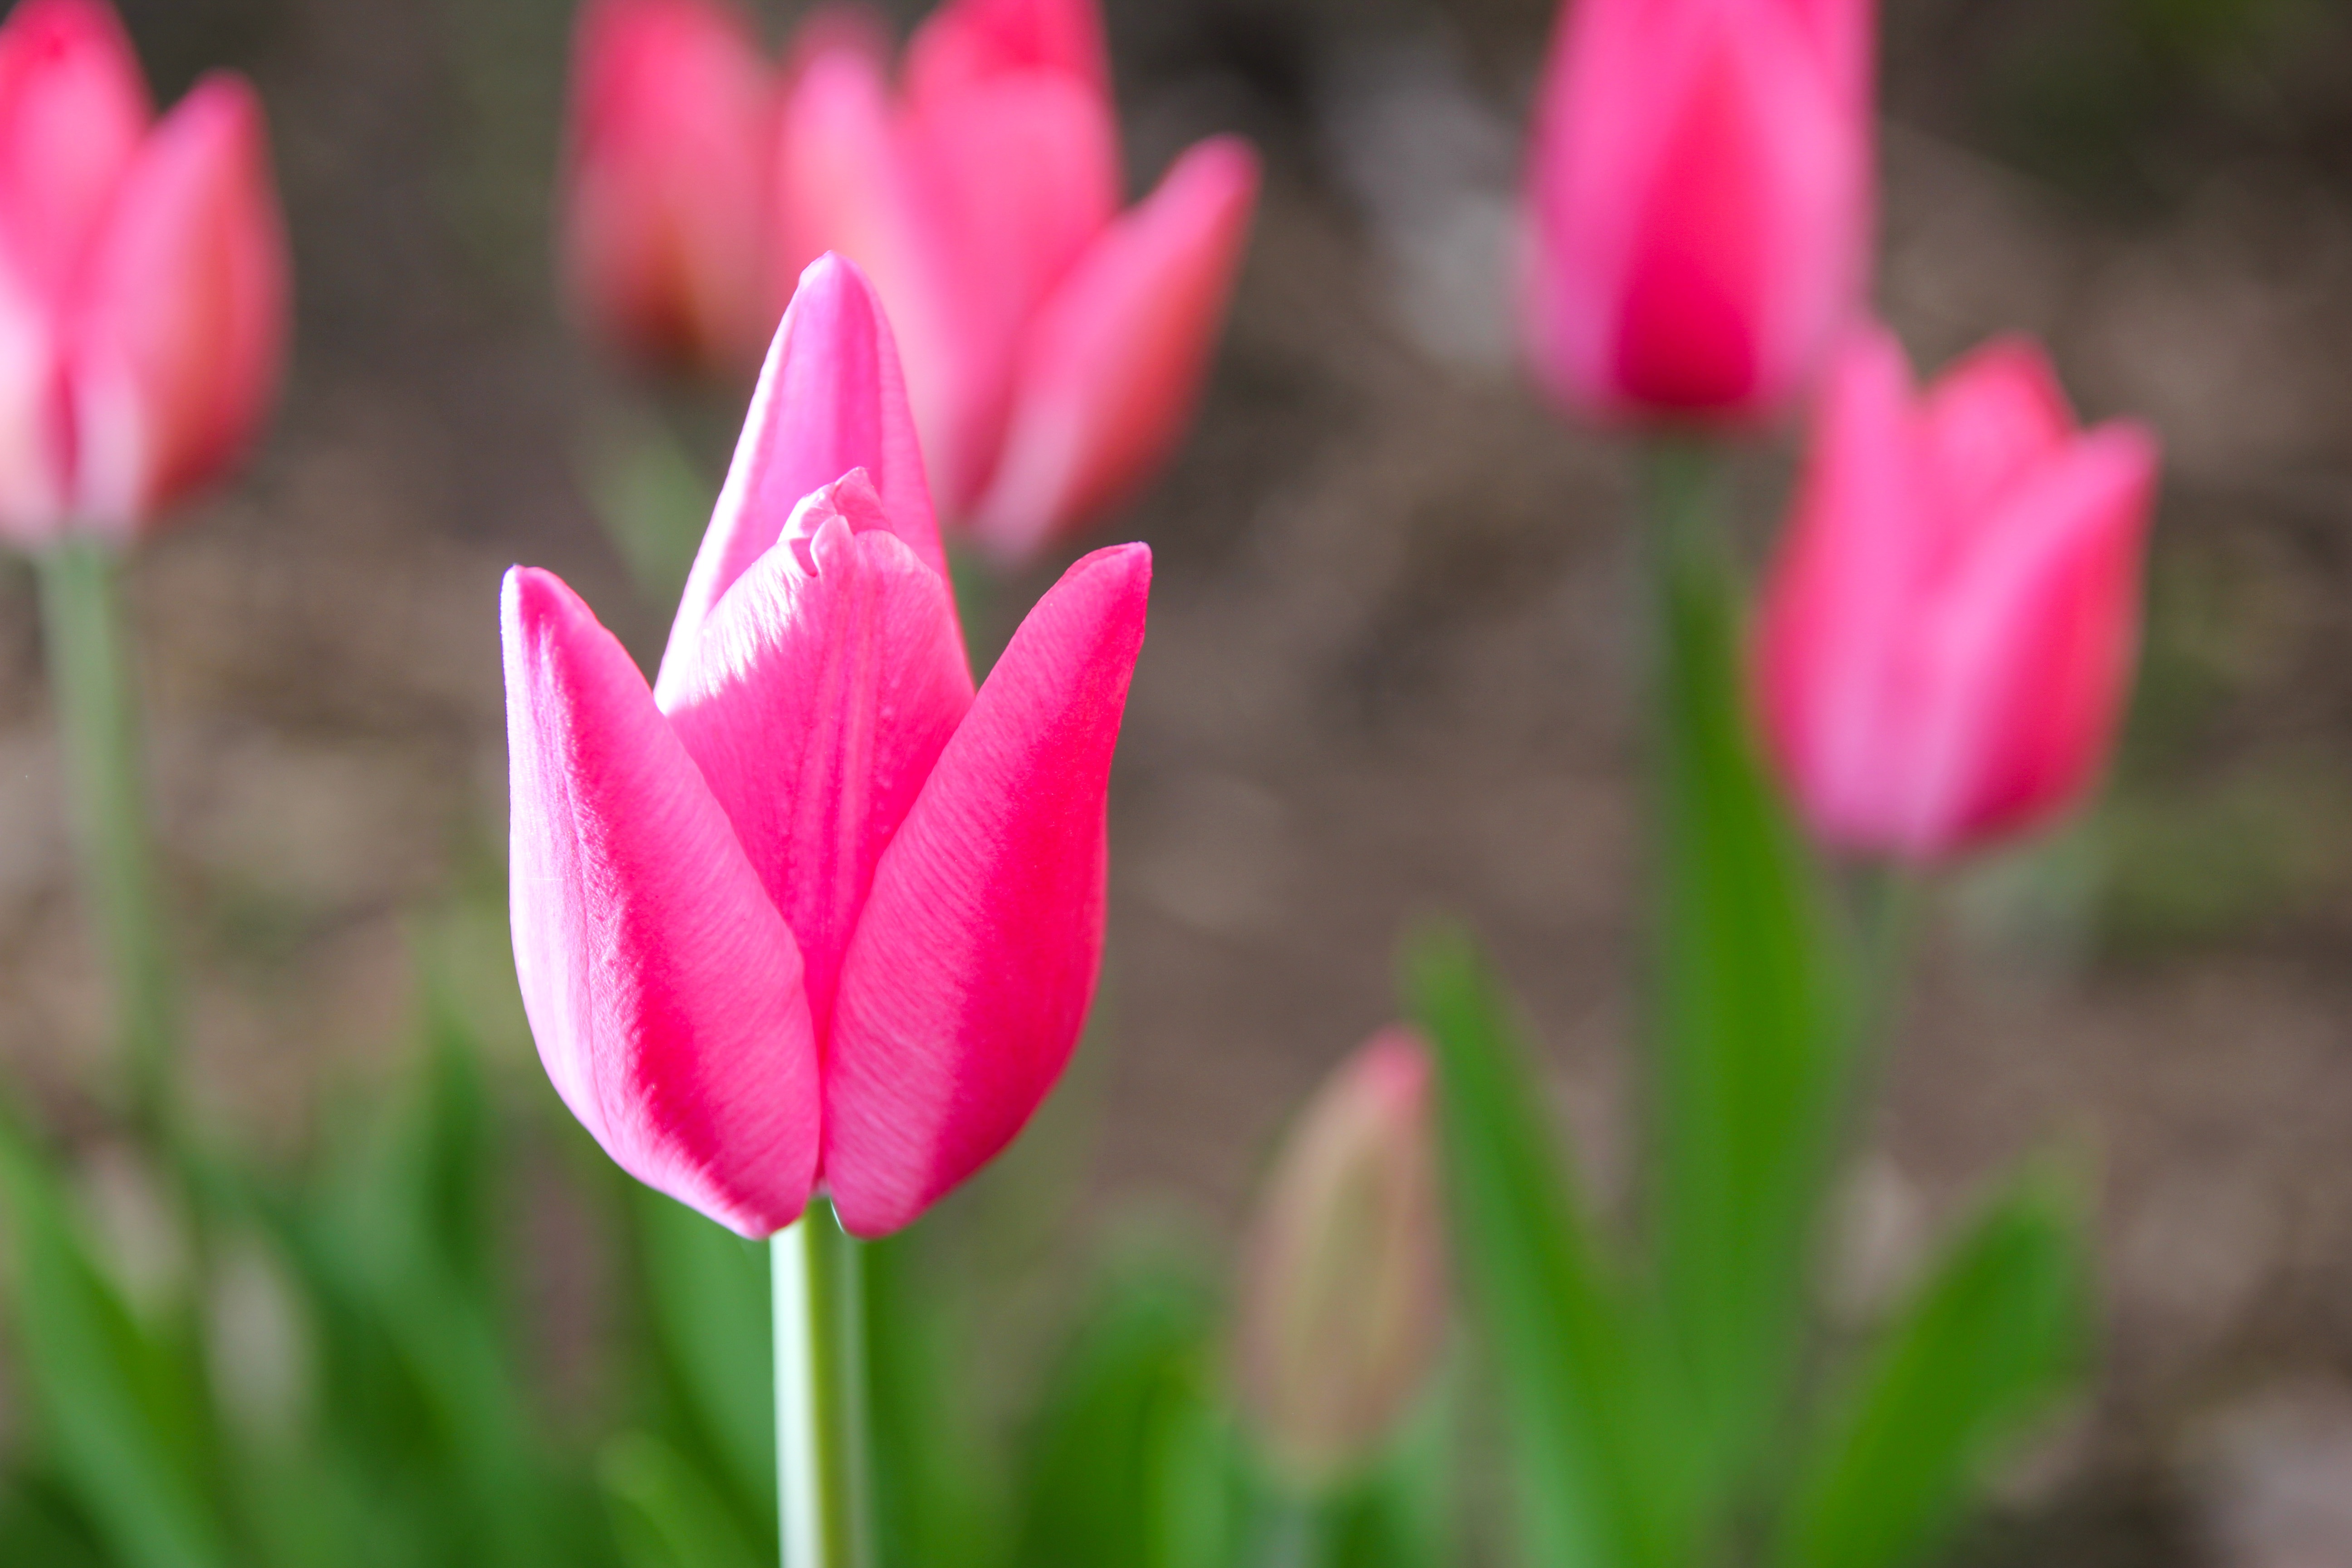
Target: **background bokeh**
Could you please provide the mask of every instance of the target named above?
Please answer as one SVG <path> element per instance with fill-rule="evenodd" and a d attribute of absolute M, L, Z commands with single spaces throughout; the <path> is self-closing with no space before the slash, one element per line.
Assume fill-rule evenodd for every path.
<path fill-rule="evenodd" d="M 2097 1389 L 2011 1480 L 1979 1552 L 1997 1562 L 2285 1564 L 2352 1560 L 2352 16 L 2332 0 L 1890 0 L 1885 17 L 1882 305 L 1926 365 L 2011 327 L 2044 334 L 2086 413 L 2147 416 L 2168 448 L 2144 672 L 2116 788 L 2065 837 L 1951 879 L 1933 900 L 1919 986 L 1828 1289 L 1845 1311 L 1866 1312 L 1986 1174 L 2025 1150 L 2053 1149 L 2096 1189 L 2108 1330 Z M 1392 944 L 1416 914 L 1458 910 L 1487 936 L 1550 1052 L 1561 1110 L 1601 1192 L 1624 1163 L 1638 843 L 1627 692 L 1631 570 L 1619 450 L 1547 416 L 1515 376 L 1504 282 L 1519 133 L 1552 7 L 1541 0 L 1113 0 L 1108 8 L 1135 189 L 1202 132 L 1242 129 L 1269 155 L 1266 197 L 1207 405 L 1177 467 L 1113 531 L 1154 544 L 1158 587 L 1115 783 L 1111 955 L 1095 1036 L 1014 1180 L 1076 1194 L 1062 1230 L 1130 1224 L 1141 1210 L 1213 1238 L 1233 1227 L 1281 1120 L 1333 1060 L 1391 1015 Z M 502 1216 L 531 1285 L 516 1306 L 556 1416 L 593 1413 L 612 1257 L 567 1192 L 511 985 L 500 898 L 505 770 L 493 595 L 512 561 L 554 567 L 644 656 L 665 631 L 593 521 L 601 453 L 646 416 L 632 389 L 569 332 L 553 289 L 547 226 L 571 7 L 567 0 L 125 0 L 123 10 L 163 100 L 215 63 L 248 70 L 266 97 L 297 258 L 298 353 L 278 426 L 246 481 L 140 554 L 132 575 L 162 831 L 193 1014 L 194 1094 L 241 1144 L 291 1161 L 338 1133 L 334 1108 L 380 1092 L 413 1046 L 416 953 L 430 948 L 492 1021 L 501 1089 L 541 1167 Z M 0 583 L 0 1065 L 78 1152 L 92 1203 L 135 1245 L 141 1219 L 101 1137 L 106 999 L 71 884 L 31 580 L 12 563 Z M 1000 1268 L 999 1293 L 1050 1315 L 1050 1262 Z M 1767 443 L 1751 463 L 1759 539 L 1787 458 Z"/>

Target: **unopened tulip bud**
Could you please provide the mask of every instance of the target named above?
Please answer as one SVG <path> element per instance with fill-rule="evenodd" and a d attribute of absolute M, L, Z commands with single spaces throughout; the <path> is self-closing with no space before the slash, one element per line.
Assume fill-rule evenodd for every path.
<path fill-rule="evenodd" d="M 1864 294 L 1870 226 L 1872 5 L 1869 0 L 1573 0 L 1564 14 L 1539 94 L 1526 195 L 1522 299 L 1530 362 L 1549 392 L 1583 413 L 1617 419 L 1744 421 L 1774 416 L 1800 391 Z"/>
<path fill-rule="evenodd" d="M 563 263 L 575 307 L 592 331 L 648 367 L 722 375 L 750 372 L 768 342 L 782 300 L 767 259 L 767 219 L 775 88 L 746 19 L 720 0 L 595 0 L 582 13 L 576 40 L 562 205 Z"/>
<path fill-rule="evenodd" d="M 1768 742 L 1808 824 L 1823 841 L 1849 852 L 1923 862 L 2042 826 L 2084 795 L 2104 764 L 2128 687 L 2138 630 L 2141 563 L 2158 464 L 2156 442 L 2145 426 L 2123 420 L 2080 431 L 2042 353 L 2030 341 L 2011 338 L 1980 349 L 1917 396 L 1900 344 L 1878 328 L 1857 331 L 1836 360 L 1817 416 L 1796 510 L 1769 585 L 1759 635 L 1763 714 Z"/>
<path fill-rule="evenodd" d="M 152 128 L 144 85 L 120 25 L 100 0 L 26 0 L 0 25 L 0 532 L 32 546 L 76 531 L 125 540 L 225 473 L 250 444 L 276 391 L 286 333 L 288 267 L 259 106 L 249 86 L 235 76 L 210 76 Z"/>
<path fill-rule="evenodd" d="M 1445 1296 L 1431 1108 L 1431 1066 L 1419 1036 L 1398 1026 L 1377 1035 L 1327 1081 L 1302 1115 L 1279 1157 L 1246 1243 L 1237 1352 L 1243 1404 L 1269 1458 L 1289 1482 L 1309 1489 L 1328 1486 L 1370 1457 L 1392 1430 L 1430 1373 L 1442 1343 Z"/>

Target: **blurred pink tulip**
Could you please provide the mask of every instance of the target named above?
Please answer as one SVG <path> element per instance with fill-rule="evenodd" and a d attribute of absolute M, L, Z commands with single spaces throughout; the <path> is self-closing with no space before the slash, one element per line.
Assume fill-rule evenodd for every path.
<path fill-rule="evenodd" d="M 1431 1103 L 1432 1068 L 1419 1035 L 1399 1025 L 1376 1035 L 1324 1083 L 1286 1142 L 1246 1242 L 1237 1347 L 1243 1405 L 1270 1457 L 1290 1483 L 1313 1490 L 1326 1488 L 1370 1458 L 1426 1381 L 1442 1346 L 1445 1289 Z"/>
<path fill-rule="evenodd" d="M 277 386 L 286 331 L 288 268 L 259 106 L 248 84 L 229 75 L 209 76 L 155 125 L 136 59 L 115 16 L 99 0 L 25 0 L 0 25 L 0 532 L 28 547 L 76 531 L 124 541 L 233 467 L 257 430 Z"/>
<path fill-rule="evenodd" d="M 1255 155 L 1237 138 L 1217 137 L 1191 148 L 1140 205 L 1118 211 L 1118 139 L 1094 0 L 950 0 L 914 36 L 895 93 L 877 52 L 854 44 L 808 49 L 784 110 L 778 153 L 776 209 L 782 260 L 789 268 L 826 248 L 857 258 L 877 282 L 906 350 L 909 392 L 933 483 L 950 517 L 1003 558 L 1019 561 L 1127 500 L 1171 455 L 1192 415 L 1239 262 L 1259 176 Z"/>
<path fill-rule="evenodd" d="M 519 566 L 506 579 L 503 611 L 511 778 L 511 916 L 518 974 L 544 1064 L 565 1102 L 625 1170 L 747 1236 L 791 1223 L 820 1184 L 853 1234 L 897 1230 L 993 1156 L 1016 1133 L 1063 1069 L 1090 1002 L 1104 934 L 1107 775 L 1144 625 L 1151 562 L 1140 544 L 1102 550 L 1077 561 L 1031 613 L 975 697 L 889 327 L 872 287 L 852 265 L 828 255 L 808 269 L 771 351 L 735 459 L 652 687 L 582 602 L 552 574 Z"/>
<path fill-rule="evenodd" d="M 1767 735 L 1803 813 L 1822 839 L 1847 851 L 1929 861 L 2042 824 L 2084 794 L 2103 763 L 2127 689 L 2137 637 L 2140 566 L 2158 463 L 2153 435 L 2127 420 L 2080 433 L 2044 355 L 2031 341 L 2010 338 L 1978 350 L 1917 398 L 1901 347 L 1883 328 L 1858 329 L 1834 361 L 1818 415 L 1797 508 L 1769 585 L 1759 634 L 1762 695 Z"/>
<path fill-rule="evenodd" d="M 578 22 L 562 196 L 563 260 L 575 309 L 592 329 L 629 356 L 656 368 L 719 375 L 746 372 L 757 363 L 773 330 L 777 295 L 767 257 L 775 86 L 745 17 L 718 0 L 592 0 Z"/>
<path fill-rule="evenodd" d="M 1556 37 L 1538 101 L 1527 190 L 1521 294 L 1530 361 L 1548 390 L 1572 407 L 1606 418 L 1738 422 L 1773 416 L 1801 392 L 1864 296 L 1870 231 L 1872 7 L 1869 0 L 1572 0 Z"/>

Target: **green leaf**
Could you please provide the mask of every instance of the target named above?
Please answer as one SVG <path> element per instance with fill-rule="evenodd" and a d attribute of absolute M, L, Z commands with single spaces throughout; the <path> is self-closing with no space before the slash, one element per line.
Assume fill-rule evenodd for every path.
<path fill-rule="evenodd" d="M 208 1460 L 219 1445 L 209 1425 L 194 1339 L 160 1331 L 140 1321 L 99 1264 L 45 1164 L 12 1123 L 0 1130 L 0 1189 L 10 1233 L 11 1327 L 60 1479 L 112 1551 L 132 1568 L 212 1568 L 230 1562 L 224 1530 L 213 1502 Z"/>
<path fill-rule="evenodd" d="M 1457 1264 L 1502 1382 L 1517 1439 L 1518 1473 L 1530 1561 L 1550 1568 L 1623 1568 L 1665 1561 L 1660 1518 L 1671 1513 L 1654 1456 L 1663 1413 L 1611 1282 L 1584 1205 L 1557 1159 L 1544 1087 L 1532 1073 L 1486 972 L 1466 936 L 1446 931 L 1423 938 L 1410 959 L 1409 1004 L 1435 1050 L 1441 1140 Z"/>
<path fill-rule="evenodd" d="M 2070 1205 L 2047 1180 L 2023 1183 L 1983 1214 L 1885 1332 L 1861 1375 L 1828 1425 L 1823 1442 L 1783 1531 L 1777 1561 L 1784 1568 L 1887 1568 L 1921 1560 L 1961 1514 L 1989 1460 L 2058 1396 L 2079 1366 L 2089 1331 L 2084 1244 Z"/>
<path fill-rule="evenodd" d="M 1211 1294 L 1184 1271 L 1152 1266 L 1121 1270 L 1100 1290 L 1051 1379 L 1029 1442 L 1022 1495 L 1021 1563 L 1084 1568 L 1220 1568 L 1229 1556 L 1240 1478 L 1234 1441 L 1213 1393 L 1213 1320 Z"/>
<path fill-rule="evenodd" d="M 1692 1413 L 1698 1480 L 1718 1509 L 1746 1479 L 1777 1426 L 1796 1363 L 1807 1283 L 1850 1077 L 1851 1024 L 1820 889 L 1757 753 L 1748 710 L 1740 590 L 1722 532 L 1722 488 L 1711 454 L 1698 447 L 1661 445 L 1652 455 L 1651 544 L 1658 580 L 1655 1027 L 1653 1105 L 1658 1259 L 1664 1306 Z"/>
<path fill-rule="evenodd" d="M 972 1363 L 962 1314 L 960 1282 L 924 1245 L 932 1233 L 927 1223 L 867 1246 L 864 1255 L 878 1557 L 885 1568 L 982 1568 L 1003 1562 L 1008 1542 L 997 1501 L 1002 1474 L 976 1427 L 968 1394 Z"/>
<path fill-rule="evenodd" d="M 673 1449 L 647 1433 L 627 1433 L 607 1443 L 598 1465 L 598 1475 L 625 1568 L 762 1568 L 766 1557 L 746 1537 L 725 1500 Z"/>
<path fill-rule="evenodd" d="M 632 1183 L 630 1200 L 655 1331 L 666 1362 L 706 1443 L 725 1468 L 725 1479 L 739 1506 L 764 1521 L 776 1510 L 776 1459 L 768 1255 L 763 1245 L 747 1241 L 671 1199 Z"/>

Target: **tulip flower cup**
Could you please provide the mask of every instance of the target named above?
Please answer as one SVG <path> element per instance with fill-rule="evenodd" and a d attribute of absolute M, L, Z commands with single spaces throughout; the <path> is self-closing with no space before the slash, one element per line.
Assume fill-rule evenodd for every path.
<path fill-rule="evenodd" d="M 805 272 L 762 373 L 737 457 L 651 686 L 585 605 L 550 573 L 510 572 L 502 600 L 511 774 L 511 912 L 518 977 L 544 1064 L 562 1100 L 625 1170 L 747 1237 L 783 1232 L 822 1194 L 818 1223 L 872 1237 L 903 1227 L 1014 1137 L 1064 1068 L 1091 1001 L 1104 935 L 1108 776 L 1146 613 L 1151 562 L 1140 544 L 1100 550 L 1076 562 L 1021 625 L 986 683 L 974 691 L 891 334 L 875 290 L 854 264 L 826 255 Z M 805 1297 L 817 1248 L 778 1237 L 779 1314 L 788 1259 Z"/>

